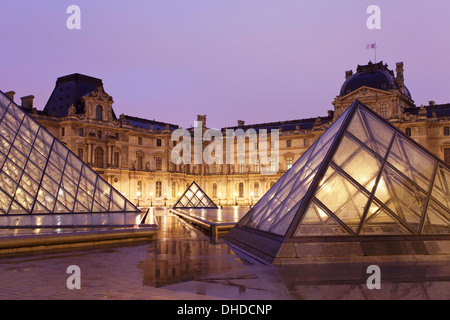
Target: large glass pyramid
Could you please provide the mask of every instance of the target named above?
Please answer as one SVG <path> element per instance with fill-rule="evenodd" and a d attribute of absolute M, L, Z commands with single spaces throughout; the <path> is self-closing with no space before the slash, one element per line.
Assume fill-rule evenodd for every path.
<path fill-rule="evenodd" d="M 140 211 L 87 165 L 76 156 L 72 152 L 0 91 L 0 226 L 27 226 L 47 224 L 77 224 L 86 225 L 91 221 L 98 225 L 108 223 L 107 219 L 93 220 L 85 214 L 135 213 Z M 71 216 L 70 222 L 65 219 L 64 215 Z M 50 215 L 55 215 L 59 219 L 52 219 Z M 24 217 L 33 217 L 28 220 Z"/>
<path fill-rule="evenodd" d="M 237 245 L 245 243 L 246 249 L 266 253 L 274 258 L 282 242 L 300 242 L 324 239 L 362 240 L 368 237 L 388 237 L 392 239 L 410 237 L 423 237 L 427 235 L 450 235 L 450 171 L 447 165 L 428 151 L 397 129 L 359 101 L 355 101 L 324 133 L 278 181 L 242 219 L 226 238 Z"/>
<path fill-rule="evenodd" d="M 174 206 L 173 208 L 177 208 L 181 209 L 183 208 L 187 209 L 202 208 L 207 208 L 216 209 L 218 208 L 215 204 L 199 186 L 193 181 L 191 184 Z"/>

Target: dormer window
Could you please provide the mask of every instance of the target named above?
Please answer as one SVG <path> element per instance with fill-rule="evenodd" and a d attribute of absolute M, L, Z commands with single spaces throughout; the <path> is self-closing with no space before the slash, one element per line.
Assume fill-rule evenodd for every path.
<path fill-rule="evenodd" d="M 98 105 L 96 108 L 96 120 L 97 120 L 101 121 L 103 118 L 103 109 L 101 105 Z"/>

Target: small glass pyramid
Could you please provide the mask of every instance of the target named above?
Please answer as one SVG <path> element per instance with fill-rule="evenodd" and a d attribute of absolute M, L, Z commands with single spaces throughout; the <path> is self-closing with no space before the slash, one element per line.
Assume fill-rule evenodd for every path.
<path fill-rule="evenodd" d="M 450 235 L 450 170 L 446 164 L 360 102 L 355 101 L 324 133 L 278 181 L 242 219 L 228 237 L 237 243 L 246 237 L 243 233 L 249 233 L 283 242 L 300 242 L 316 237 L 352 237 L 357 238 L 369 236 L 397 236 Z M 264 241 L 258 240 L 253 246 L 257 250 L 264 251 Z"/>
<path fill-rule="evenodd" d="M 200 208 L 204 208 L 219 209 L 215 204 L 197 184 L 193 182 L 184 193 L 176 203 L 173 208 L 184 208 L 189 209 Z"/>
<path fill-rule="evenodd" d="M 0 216 L 10 216 L 90 213 L 141 212 L 134 205 L 125 198 L 53 136 L 0 91 Z"/>

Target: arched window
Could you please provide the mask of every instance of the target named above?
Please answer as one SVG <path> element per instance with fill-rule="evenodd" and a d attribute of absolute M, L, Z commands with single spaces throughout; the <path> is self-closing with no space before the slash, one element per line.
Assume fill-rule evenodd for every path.
<path fill-rule="evenodd" d="M 242 198 L 244 197 L 244 183 L 242 182 L 240 182 L 238 186 L 239 193 L 239 197 Z"/>
<path fill-rule="evenodd" d="M 100 120 L 99 121 L 103 119 L 103 109 L 101 105 L 98 105 L 96 108 L 96 120 Z"/>
<path fill-rule="evenodd" d="M 162 182 L 160 181 L 156 181 L 155 188 L 155 193 L 156 197 L 161 197 L 162 195 Z"/>
<path fill-rule="evenodd" d="M 95 155 L 94 162 L 95 166 L 99 168 L 103 168 L 103 149 L 101 147 L 97 147 L 95 150 Z"/>

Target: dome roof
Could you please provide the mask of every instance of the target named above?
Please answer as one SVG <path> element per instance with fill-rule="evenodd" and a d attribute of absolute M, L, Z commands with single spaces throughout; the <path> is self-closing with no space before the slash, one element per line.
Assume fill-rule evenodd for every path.
<path fill-rule="evenodd" d="M 347 78 L 341 88 L 340 96 L 346 95 L 356 90 L 361 87 L 365 86 L 382 90 L 388 91 L 393 89 L 400 90 L 393 72 L 387 68 L 387 65 L 382 62 L 374 64 L 371 62 L 368 63 L 370 64 L 363 66 L 358 65 L 357 72 L 356 74 L 352 74 L 352 72 L 347 72 Z M 401 92 L 411 99 L 410 91 L 404 86 L 404 92 Z"/>

